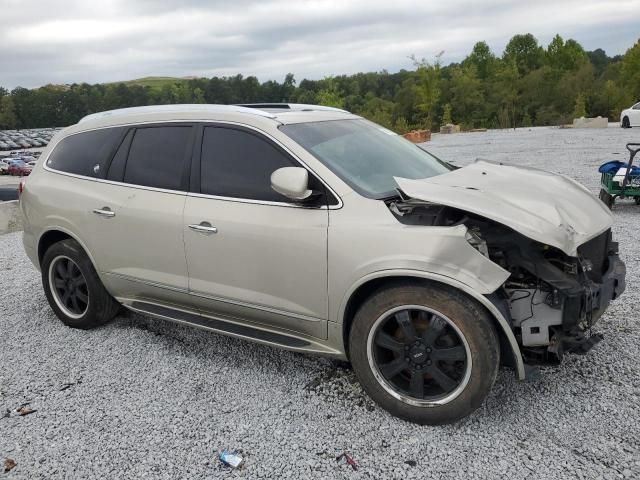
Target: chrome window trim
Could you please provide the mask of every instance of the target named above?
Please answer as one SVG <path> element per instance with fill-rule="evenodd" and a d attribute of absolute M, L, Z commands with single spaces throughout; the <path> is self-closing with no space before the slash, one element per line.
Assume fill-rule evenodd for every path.
<path fill-rule="evenodd" d="M 248 124 L 238 122 L 208 119 L 204 120 L 172 120 L 137 122 L 86 129 L 78 132 L 74 132 L 58 139 L 42 161 L 43 168 L 49 172 L 76 178 L 125 187 L 200 198 L 208 198 L 223 201 L 232 201 L 241 203 L 256 204 L 294 208 L 299 208 L 325 210 L 336 210 L 343 207 L 342 199 L 325 181 L 325 180 L 281 142 L 263 130 Z M 235 197 L 229 197 L 176 190 L 165 189 L 121 182 L 75 174 L 58 170 L 48 166 L 49 158 L 60 142 L 69 137 L 87 132 L 109 128 L 128 127 L 153 124 L 166 124 L 164 123 L 218 124 L 237 126 L 254 130 L 279 146 L 296 161 L 302 166 L 315 175 L 320 181 L 338 201 L 338 205 L 324 205 L 319 207 L 309 206 L 287 202 L 267 201 Z"/>
<path fill-rule="evenodd" d="M 187 192 L 183 191 L 158 188 L 126 183 L 103 179 L 94 178 L 76 174 L 65 172 L 47 167 L 45 164 L 44 168 L 52 173 L 95 182 L 102 183 L 130 188 L 159 192 L 183 196 L 187 196 Z"/>

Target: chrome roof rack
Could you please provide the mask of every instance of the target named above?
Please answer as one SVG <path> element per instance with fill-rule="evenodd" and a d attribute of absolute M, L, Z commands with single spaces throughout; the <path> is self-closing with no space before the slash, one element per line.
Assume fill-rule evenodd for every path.
<path fill-rule="evenodd" d="M 228 112 L 243 113 L 272 118 L 276 117 L 272 113 L 256 108 L 250 108 L 240 105 L 197 104 L 176 104 L 174 105 L 157 105 L 133 107 L 118 109 L 90 114 L 82 118 L 78 123 L 107 117 L 143 114 L 164 113 L 178 113 L 201 112 L 221 113 Z"/>
<path fill-rule="evenodd" d="M 250 104 L 237 104 L 237 106 L 266 111 L 278 112 L 283 111 L 330 111 L 348 113 L 348 111 L 339 108 L 319 105 L 290 103 L 254 103 Z"/>

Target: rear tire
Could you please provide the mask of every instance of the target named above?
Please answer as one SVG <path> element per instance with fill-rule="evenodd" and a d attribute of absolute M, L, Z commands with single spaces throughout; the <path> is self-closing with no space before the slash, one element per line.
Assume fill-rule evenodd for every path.
<path fill-rule="evenodd" d="M 72 328 L 89 329 L 106 323 L 116 315 L 120 307 L 118 303 L 105 289 L 91 261 L 80 245 L 73 238 L 54 243 L 44 254 L 41 266 L 42 282 L 48 302 L 55 313 L 64 324 Z"/>
<path fill-rule="evenodd" d="M 499 364 L 499 340 L 489 313 L 477 303 L 455 288 L 429 283 L 402 282 L 393 286 L 378 290 L 361 306 L 355 316 L 349 337 L 350 359 L 360 382 L 369 396 L 392 415 L 420 424 L 442 424 L 455 422 L 479 408 L 490 391 L 497 375 Z"/>

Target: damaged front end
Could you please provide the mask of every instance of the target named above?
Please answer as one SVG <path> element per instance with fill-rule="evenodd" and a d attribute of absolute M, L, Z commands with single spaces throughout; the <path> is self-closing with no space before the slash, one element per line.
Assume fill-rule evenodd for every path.
<path fill-rule="evenodd" d="M 400 222 L 412 225 L 451 226 L 466 225 L 468 242 L 481 253 L 510 273 L 504 284 L 489 297 L 507 319 L 520 345 L 525 362 L 529 364 L 560 363 L 564 353 L 585 353 L 603 337 L 591 333 L 591 328 L 607 308 L 611 300 L 616 299 L 625 289 L 625 266 L 618 256 L 618 244 L 612 241 L 610 228 L 577 247 L 577 255 L 571 256 L 557 248 L 532 239 L 494 220 L 456 208 L 402 196 L 387 201 L 388 207 Z"/>

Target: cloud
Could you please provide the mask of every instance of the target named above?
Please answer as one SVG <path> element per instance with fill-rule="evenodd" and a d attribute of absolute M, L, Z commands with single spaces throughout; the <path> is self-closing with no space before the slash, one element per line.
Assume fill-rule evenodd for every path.
<path fill-rule="evenodd" d="M 532 32 L 544 44 L 556 34 L 577 39 L 586 49 L 604 48 L 610 55 L 624 52 L 637 38 L 637 13 L 640 9 L 640 0 L 613 0 L 606 2 L 582 0 L 522 2 L 501 0 L 445 2 L 365 1 L 237 0 L 233 2 L 218 0 L 104 0 L 100 2 L 69 1 L 3 0 L 0 34 L 0 84 L 10 88 L 18 85 L 32 87 L 48 83 L 107 82 L 153 75 L 173 76 L 256 75 L 262 80 L 281 79 L 291 71 L 298 79 L 385 69 L 392 71 L 411 67 L 410 54 L 431 58 L 444 49 L 443 62 L 459 61 L 469 52 L 476 41 L 485 40 L 498 55 L 513 34 Z"/>

